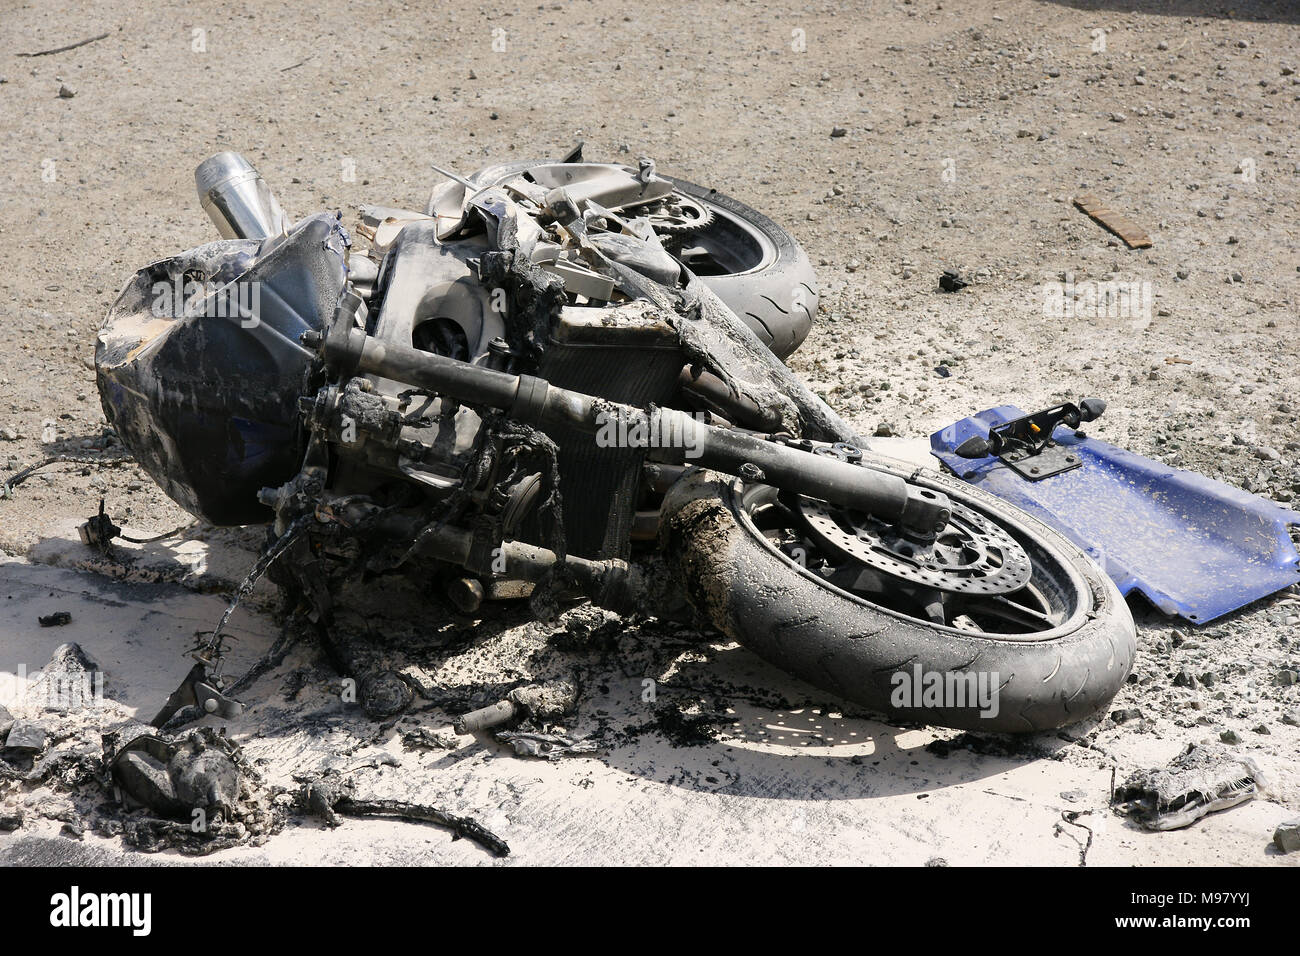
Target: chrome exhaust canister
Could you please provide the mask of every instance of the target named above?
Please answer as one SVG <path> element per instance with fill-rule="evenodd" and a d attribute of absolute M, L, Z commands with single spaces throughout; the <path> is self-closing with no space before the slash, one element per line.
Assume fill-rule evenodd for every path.
<path fill-rule="evenodd" d="M 213 155 L 198 165 L 195 170 L 196 189 L 203 209 L 215 224 L 224 239 L 263 239 L 287 232 L 290 222 L 269 187 L 249 161 L 239 153 L 227 151 Z"/>

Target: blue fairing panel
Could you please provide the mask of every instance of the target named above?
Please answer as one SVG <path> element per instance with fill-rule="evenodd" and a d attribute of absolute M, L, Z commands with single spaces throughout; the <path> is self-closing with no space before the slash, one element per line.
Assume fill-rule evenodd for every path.
<path fill-rule="evenodd" d="M 1191 472 L 1180 470 L 1058 426 L 1053 438 L 1079 455 L 1082 466 L 1032 483 L 995 458 L 964 459 L 953 450 L 971 436 L 987 437 L 989 428 L 1026 414 L 1014 405 L 988 409 L 931 435 L 931 451 L 956 475 L 1042 519 L 1082 547 L 1115 582 L 1123 595 L 1136 590 L 1161 610 L 1201 625 L 1300 581 L 1300 559 L 1287 527 L 1300 525 L 1300 514 L 1228 485 Z"/>

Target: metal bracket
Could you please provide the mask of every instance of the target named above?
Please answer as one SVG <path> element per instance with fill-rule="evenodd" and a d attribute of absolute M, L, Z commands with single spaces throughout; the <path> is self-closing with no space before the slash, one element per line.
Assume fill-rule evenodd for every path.
<path fill-rule="evenodd" d="M 1104 412 L 1107 403 L 1097 398 L 1085 398 L 1078 405 L 1067 402 L 992 427 L 987 437 L 973 436 L 956 448 L 955 453 L 963 458 L 976 459 L 993 455 L 1028 481 L 1037 481 L 1080 467 L 1081 459 L 1077 452 L 1057 444 L 1051 436 L 1058 425 L 1077 429 L 1081 423 L 1093 421 Z"/>
<path fill-rule="evenodd" d="M 204 664 L 196 663 L 178 688 L 171 694 L 161 710 L 150 723 L 156 728 L 162 728 L 182 707 L 195 705 L 205 714 L 214 714 L 229 719 L 237 718 L 243 713 L 244 705 L 224 695 L 209 681 Z"/>
<path fill-rule="evenodd" d="M 1037 452 L 1025 449 L 1015 449 L 996 456 L 1005 464 L 1029 481 L 1038 481 L 1080 467 L 1082 463 L 1080 456 L 1069 448 L 1050 441 Z"/>

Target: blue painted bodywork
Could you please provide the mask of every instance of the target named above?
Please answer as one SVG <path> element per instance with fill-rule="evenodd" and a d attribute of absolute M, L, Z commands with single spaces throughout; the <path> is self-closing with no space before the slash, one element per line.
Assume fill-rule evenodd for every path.
<path fill-rule="evenodd" d="M 953 450 L 971 436 L 987 437 L 989 428 L 1026 414 L 1015 406 L 1003 405 L 959 421 L 931 436 L 931 452 L 959 477 L 1015 505 L 1055 527 L 1081 547 L 1104 569 L 1124 595 L 1136 590 L 1162 611 L 1201 625 L 1300 581 L 1300 559 L 1287 527 L 1300 525 L 1300 513 L 1201 475 L 1181 470 L 1058 426 L 1052 438 L 1081 457 L 1082 467 L 1034 482 L 1026 480 L 996 458 L 964 459 Z"/>

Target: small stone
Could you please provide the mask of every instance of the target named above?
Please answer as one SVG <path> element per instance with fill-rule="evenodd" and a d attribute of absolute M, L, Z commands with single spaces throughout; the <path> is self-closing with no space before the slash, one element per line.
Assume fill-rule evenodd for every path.
<path fill-rule="evenodd" d="M 881 422 L 877 426 L 874 432 L 874 437 L 892 437 L 894 434 L 892 427 L 889 423 Z"/>
<path fill-rule="evenodd" d="M 1110 716 L 1113 722 L 1120 724 L 1135 720 L 1141 719 L 1143 715 L 1141 709 L 1134 707 L 1128 708 L 1120 708 L 1112 712 Z"/>
<path fill-rule="evenodd" d="M 1281 669 L 1275 676 L 1273 682 L 1274 686 L 1290 686 L 1300 682 L 1300 673 L 1293 669 Z"/>
<path fill-rule="evenodd" d="M 1157 49 L 1161 51 L 1166 51 L 1169 49 L 1169 45 L 1167 41 L 1162 40 L 1157 43 Z"/>
<path fill-rule="evenodd" d="M 1257 734 L 1264 735 L 1271 735 L 1271 731 L 1266 725 L 1262 723 L 1251 729 Z"/>
<path fill-rule="evenodd" d="M 1281 457 L 1280 453 L 1275 449 L 1269 446 L 1257 446 L 1252 451 L 1253 455 L 1258 459 L 1265 461 L 1279 461 Z"/>
<path fill-rule="evenodd" d="M 61 98 L 68 99 L 73 98 L 77 93 L 65 85 L 61 85 L 57 95 Z"/>
<path fill-rule="evenodd" d="M 1222 743 L 1230 745 L 1236 745 L 1240 743 L 1240 737 L 1234 730 L 1226 730 L 1220 733 L 1219 738 Z"/>
<path fill-rule="evenodd" d="M 1300 816 L 1279 824 L 1274 833 L 1273 840 L 1276 847 L 1283 853 L 1293 852 L 1300 849 Z"/>
<path fill-rule="evenodd" d="M 16 830 L 22 827 L 24 818 L 21 810 L 16 810 L 0 812 L 0 831 L 11 832 Z"/>
<path fill-rule="evenodd" d="M 4 427 L 0 427 L 0 440 L 9 441 L 14 441 L 18 440 L 20 436 L 18 431 L 14 428 L 9 426 Z"/>
<path fill-rule="evenodd" d="M 1126 122 L 1127 117 L 1124 113 L 1116 112 L 1112 112 L 1109 117 L 1111 122 L 1120 123 Z"/>
<path fill-rule="evenodd" d="M 830 138 L 841 138 L 847 135 L 847 129 L 843 127 L 834 126 L 830 133 Z"/>

